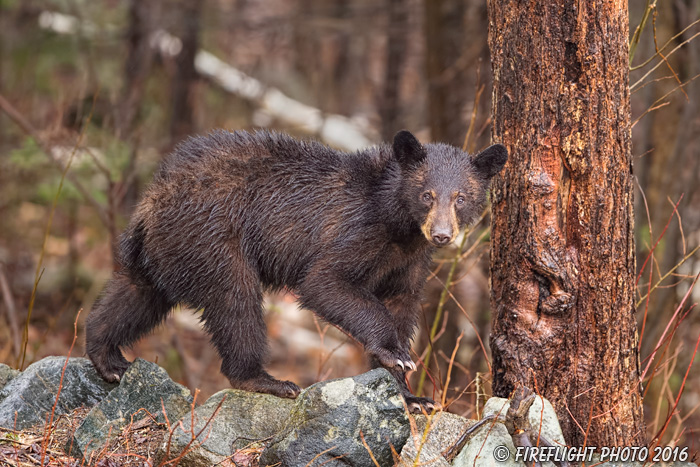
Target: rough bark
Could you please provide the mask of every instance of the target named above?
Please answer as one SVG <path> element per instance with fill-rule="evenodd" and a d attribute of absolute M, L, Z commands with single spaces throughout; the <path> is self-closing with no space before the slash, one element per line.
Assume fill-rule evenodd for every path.
<path fill-rule="evenodd" d="M 493 98 L 493 139 L 507 146 L 511 159 L 492 189 L 493 213 L 491 259 L 493 323 L 491 341 L 493 356 L 493 394 L 506 397 L 519 385 L 529 386 L 548 398 L 556 407 L 567 442 L 578 445 L 641 445 L 646 442 L 641 402 L 634 300 L 635 274 L 633 194 L 628 73 L 628 3 L 617 0 L 527 2 L 489 0 L 489 39 L 494 83 Z"/>

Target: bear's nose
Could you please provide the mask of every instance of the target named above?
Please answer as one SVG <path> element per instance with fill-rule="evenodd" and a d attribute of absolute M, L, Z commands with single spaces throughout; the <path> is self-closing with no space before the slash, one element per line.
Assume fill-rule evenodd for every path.
<path fill-rule="evenodd" d="M 450 236 L 440 233 L 433 235 L 433 240 L 436 245 L 438 245 L 442 246 L 448 244 L 450 241 Z"/>

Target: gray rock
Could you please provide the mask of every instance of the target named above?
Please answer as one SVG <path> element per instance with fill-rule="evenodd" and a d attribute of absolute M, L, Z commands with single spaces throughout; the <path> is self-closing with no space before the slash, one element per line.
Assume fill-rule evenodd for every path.
<path fill-rule="evenodd" d="M 21 372 L 12 368 L 5 364 L 0 363 L 0 390 L 5 386 Z"/>
<path fill-rule="evenodd" d="M 453 462 L 453 467 L 472 467 L 476 465 L 495 465 L 505 467 L 525 467 L 524 463 L 515 461 L 516 449 L 506 428 L 501 422 L 487 423 L 476 431 L 474 435 Z M 555 445 L 559 443 L 566 446 L 556 414 L 549 401 L 537 396 L 529 412 L 529 421 L 533 428 L 538 428 L 542 425 L 542 435 Z M 483 417 L 493 414 L 499 414 L 504 417 L 510 405 L 509 399 L 492 398 L 484 405 Z M 554 466 L 552 462 L 545 462 L 542 466 Z M 503 455 L 504 462 L 498 457 Z"/>
<path fill-rule="evenodd" d="M 116 385 L 107 383 L 97 374 L 89 360 L 82 358 L 69 358 L 61 386 L 61 377 L 66 357 L 47 357 L 31 365 L 23 372 L 11 380 L 0 392 L 0 427 L 21 430 L 46 421 L 55 403 L 54 419 L 60 415 L 68 413 L 81 406 L 91 407 L 104 398 Z M 56 403 L 56 397 L 60 387 L 60 395 Z M 18 416 L 15 426 L 15 412 Z"/>
<path fill-rule="evenodd" d="M 263 452 L 260 461 L 260 467 L 280 463 L 286 467 L 305 466 L 343 466 L 374 467 L 374 463 L 361 439 L 361 434 L 379 465 L 393 465 L 392 447 L 399 453 L 411 431 L 397 383 L 385 369 L 376 369 L 358 376 L 318 383 L 304 390 L 298 397 L 282 432 L 277 435 Z"/>
<path fill-rule="evenodd" d="M 416 427 L 414 433 L 412 427 L 412 436 L 406 443 L 401 452 L 401 465 L 411 466 L 416 463 L 416 458 L 420 452 L 418 464 L 422 466 L 431 466 L 435 467 L 449 465 L 441 454 L 457 442 L 463 431 L 476 422 L 457 415 L 446 412 L 437 412 L 432 417 L 424 415 L 413 415 Z"/>
<path fill-rule="evenodd" d="M 529 422 L 534 429 L 538 429 L 541 424 L 541 430 L 542 436 L 546 437 L 552 443 L 559 443 L 566 445 L 555 410 L 549 401 L 544 398 L 537 396 L 529 411 Z M 483 416 L 498 414 L 505 415 L 510 406 L 510 401 L 507 399 L 492 397 L 486 403 L 483 410 Z"/>
<path fill-rule="evenodd" d="M 271 395 L 255 393 L 232 389 L 228 389 L 216 393 L 194 411 L 194 433 L 198 434 L 197 441 L 187 446 L 192 440 L 192 417 L 189 412 L 181 419 L 182 427 L 176 426 L 170 441 L 169 449 L 167 438 L 163 444 L 161 457 L 172 460 L 188 448 L 179 465 L 189 467 L 207 467 L 221 462 L 227 457 L 232 455 L 234 450 L 246 447 L 260 447 L 258 440 L 268 439 L 281 430 L 294 404 L 294 400 L 279 398 Z M 220 411 L 213 416 L 218 406 Z"/>
<path fill-rule="evenodd" d="M 432 417 L 428 426 L 430 416 L 420 415 L 415 415 L 414 418 L 416 423 L 417 433 L 421 438 L 427 427 L 428 429 L 426 443 L 436 446 L 441 452 L 446 450 L 456 443 L 464 430 L 476 423 L 476 421 L 467 419 L 458 415 L 447 412 L 437 412 Z"/>
<path fill-rule="evenodd" d="M 127 425 L 148 416 L 144 409 L 156 417 L 157 421 L 161 423 L 165 422 L 162 407 L 164 406 L 169 422 L 173 423 L 191 410 L 192 397 L 189 390 L 183 386 L 172 381 L 165 370 L 155 364 L 138 358 L 129 366 L 118 387 L 113 390 L 98 404 L 94 406 L 74 433 L 72 455 L 81 455 L 88 461 L 92 453 L 105 447 Z"/>
<path fill-rule="evenodd" d="M 449 467 L 450 465 L 445 459 L 440 451 L 433 445 L 426 443 L 422 443 L 422 439 L 419 435 L 408 439 L 402 450 L 400 462 L 398 463 L 399 467 L 412 467 L 416 466 L 425 467 Z"/>

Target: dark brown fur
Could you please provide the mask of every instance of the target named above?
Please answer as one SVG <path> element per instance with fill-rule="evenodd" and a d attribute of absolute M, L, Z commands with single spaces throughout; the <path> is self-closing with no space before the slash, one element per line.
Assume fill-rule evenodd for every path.
<path fill-rule="evenodd" d="M 474 158 L 453 147 L 440 144 L 421 145 L 408 131 L 398 133 L 392 146 L 380 146 L 349 155 L 314 142 L 302 142 L 285 135 L 266 132 L 219 132 L 190 139 L 176 148 L 157 173 L 119 242 L 119 268 L 86 321 L 87 353 L 101 375 L 110 382 L 120 379 L 128 365 L 119 348 L 129 346 L 162 321 L 174 305 L 183 303 L 203 310 L 204 325 L 223 360 L 221 369 L 234 387 L 294 398 L 300 390 L 294 383 L 275 380 L 262 368 L 268 342 L 261 303 L 263 290 L 287 287 L 299 295 L 301 304 L 357 339 L 374 359 L 374 364 L 388 368 L 397 379 L 409 403 L 428 405 L 433 401 L 412 397 L 406 385 L 403 371 L 412 365 L 409 350 L 420 308 L 419 303 L 435 246 L 450 222 L 463 227 L 480 211 L 490 178 L 502 168 L 507 156 L 503 146 L 493 146 Z M 440 225 L 427 219 L 448 219 Z M 463 204 L 453 207 L 458 193 Z"/>

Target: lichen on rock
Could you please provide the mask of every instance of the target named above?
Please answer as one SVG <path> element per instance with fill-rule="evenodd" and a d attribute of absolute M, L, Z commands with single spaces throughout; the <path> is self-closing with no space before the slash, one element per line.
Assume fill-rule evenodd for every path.
<path fill-rule="evenodd" d="M 103 399 L 116 385 L 107 383 L 97 374 L 89 360 L 82 358 L 70 358 L 53 356 L 45 358 L 27 367 L 23 372 L 12 379 L 0 391 L 0 427 L 21 430 L 37 424 L 45 423 L 53 410 L 54 417 L 68 413 L 79 407 L 91 407 Z"/>
<path fill-rule="evenodd" d="M 396 381 L 385 369 L 376 369 L 355 377 L 323 382 L 310 386 L 300 394 L 282 431 L 274 437 L 260 457 L 260 466 L 280 463 L 286 466 L 346 466 L 371 467 L 375 465 L 370 455 L 370 451 L 380 465 L 393 465 L 392 448 L 399 453 L 410 432 L 408 417 Z"/>
<path fill-rule="evenodd" d="M 284 399 L 268 394 L 253 393 L 234 389 L 227 389 L 214 394 L 202 405 L 196 408 L 193 414 L 186 413 L 179 422 L 174 424 L 172 437 L 166 439 L 161 449 L 163 458 L 173 459 L 186 450 L 179 465 L 191 467 L 205 467 L 217 464 L 234 454 L 235 450 L 249 447 L 260 447 L 262 442 L 266 441 L 280 430 L 288 416 L 294 403 L 292 399 Z M 193 434 L 198 435 L 193 443 Z M 194 426 L 192 422 L 194 416 Z"/>
<path fill-rule="evenodd" d="M 74 454 L 81 454 L 87 461 L 94 452 L 103 448 L 128 424 L 153 414 L 160 423 L 164 423 L 163 406 L 170 422 L 174 422 L 191 410 L 192 397 L 188 389 L 181 385 L 172 381 L 164 369 L 155 364 L 138 358 L 130 366 L 124 375 L 119 385 L 94 407 L 75 431 L 72 445 Z"/>

